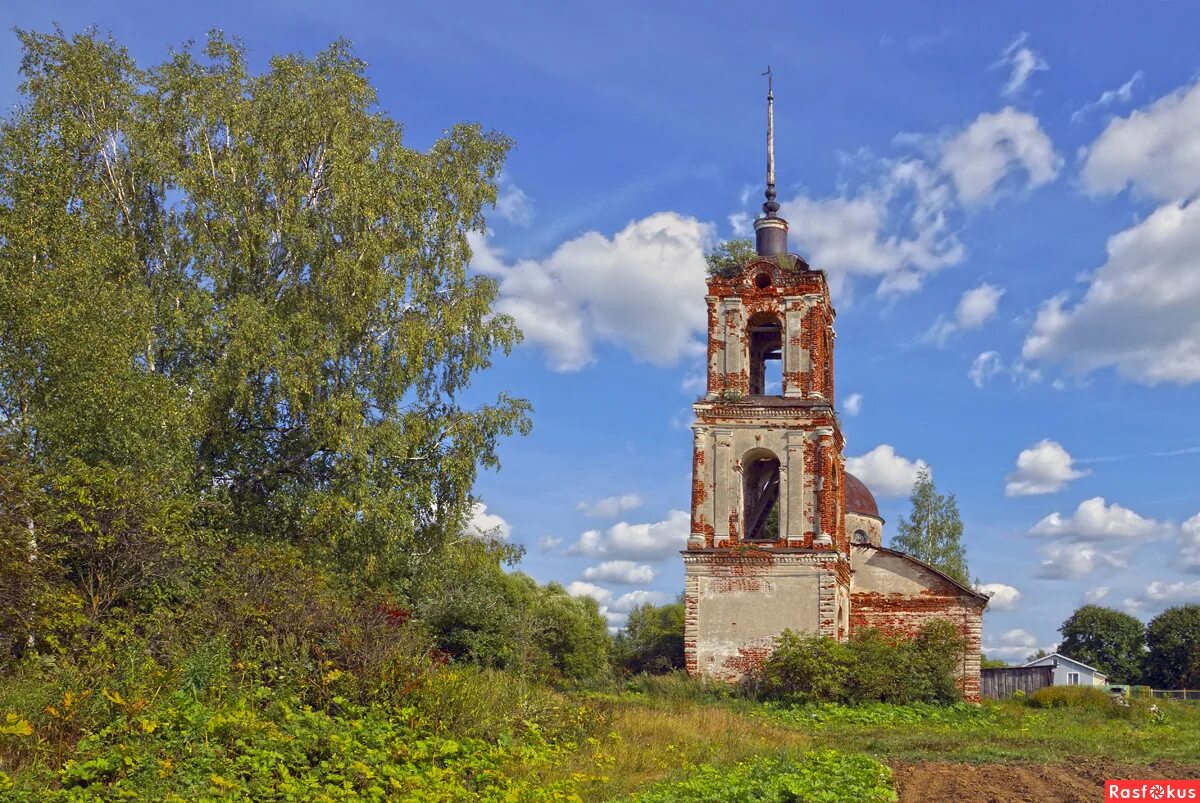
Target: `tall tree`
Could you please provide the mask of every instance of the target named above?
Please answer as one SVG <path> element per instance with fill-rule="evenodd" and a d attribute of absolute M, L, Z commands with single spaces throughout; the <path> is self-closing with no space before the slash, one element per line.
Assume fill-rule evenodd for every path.
<path fill-rule="evenodd" d="M 1094 605 L 1084 605 L 1064 621 L 1059 630 L 1063 638 L 1057 649 L 1060 653 L 1101 670 L 1109 677 L 1110 682 L 1135 683 L 1141 678 L 1144 654 L 1145 627 L 1141 621 L 1131 615 L 1110 608 Z"/>
<path fill-rule="evenodd" d="M 969 585 L 969 574 L 965 552 L 962 542 L 963 526 L 954 494 L 942 495 L 937 492 L 927 467 L 921 467 L 910 496 L 911 510 L 909 519 L 900 519 L 897 535 L 892 538 L 891 546 L 939 569 L 964 585 Z"/>
<path fill-rule="evenodd" d="M 141 69 L 118 43 L 92 32 L 72 37 L 20 31 L 24 101 L 0 126 L 0 439 L 37 472 L 55 474 L 74 459 L 140 475 L 163 494 L 190 498 L 199 524 L 235 539 L 290 540 L 371 580 L 411 573 L 413 557 L 430 554 L 466 520 L 477 467 L 495 465 L 497 438 L 528 427 L 528 404 L 506 395 L 473 407 L 462 400 L 473 375 L 520 339 L 512 319 L 492 312 L 496 283 L 468 273 L 468 234 L 481 231 L 510 141 L 475 125 L 455 125 L 423 152 L 404 146 L 400 124 L 381 111 L 362 62 L 340 41 L 314 57 L 276 56 L 263 74 L 251 74 L 243 47 L 214 32 L 200 54 L 186 46 L 157 67 Z"/>
<path fill-rule="evenodd" d="M 1200 689 L 1200 605 L 1190 604 L 1165 610 L 1151 621 L 1147 628 L 1147 646 L 1146 667 L 1147 681 L 1158 688 L 1181 689 Z"/>

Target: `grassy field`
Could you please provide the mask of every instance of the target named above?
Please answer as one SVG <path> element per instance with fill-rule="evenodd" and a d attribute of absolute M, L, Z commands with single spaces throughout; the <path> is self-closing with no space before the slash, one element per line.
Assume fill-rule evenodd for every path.
<path fill-rule="evenodd" d="M 611 709 L 611 731 L 606 738 L 566 759 L 548 778 L 588 775 L 592 778 L 578 790 L 585 800 L 607 800 L 644 792 L 655 785 L 696 778 L 698 773 L 713 773 L 702 779 L 713 800 L 724 799 L 714 768 L 728 773 L 740 763 L 761 760 L 794 760 L 802 766 L 806 756 L 833 750 L 850 760 L 865 755 L 886 768 L 928 762 L 979 765 L 1085 765 L 1100 773 L 1166 762 L 1171 770 L 1186 768 L 1189 774 L 1200 773 L 1200 706 L 1158 702 L 1158 713 L 1151 712 L 1149 702 L 1137 702 L 1126 710 L 1102 698 L 1069 707 L 1039 707 L 1024 701 L 988 702 L 982 705 L 914 706 L 871 705 L 852 707 L 830 705 L 772 706 L 706 696 L 665 683 L 647 693 L 628 693 L 605 698 Z M 675 799 L 707 799 L 703 794 L 692 795 L 676 790 Z M 848 799 L 832 787 L 830 800 Z"/>
<path fill-rule="evenodd" d="M 1080 695 L 1068 690 L 1027 700 L 975 705 L 859 705 L 758 703 L 675 676 L 641 677 L 620 691 L 562 693 L 500 673 L 467 668 L 442 670 L 401 706 L 355 705 L 335 696 L 326 707 L 307 706 L 280 690 L 236 686 L 201 700 L 181 692 L 151 698 L 135 690 L 46 694 L 46 687 L 0 686 L 0 800 L 447 800 L 806 801 L 1093 800 L 1105 778 L 1200 777 L 1200 704 L 1140 701 L 1121 708 L 1102 694 Z"/>

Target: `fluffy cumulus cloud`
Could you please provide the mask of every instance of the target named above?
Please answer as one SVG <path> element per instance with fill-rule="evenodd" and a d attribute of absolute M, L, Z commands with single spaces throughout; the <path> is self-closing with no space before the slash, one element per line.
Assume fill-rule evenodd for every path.
<path fill-rule="evenodd" d="M 1008 183 L 1006 179 L 1018 173 L 1024 173 L 1024 186 L 1031 189 L 1048 183 L 1056 178 L 1063 162 L 1035 116 L 1007 107 L 997 112 L 982 114 L 961 133 L 947 142 L 942 150 L 940 168 L 950 175 L 959 197 L 965 204 L 976 205 L 990 201 Z"/>
<path fill-rule="evenodd" d="M 1170 525 L 1142 517 L 1133 511 L 1115 503 L 1109 504 L 1103 497 L 1095 497 L 1081 502 L 1070 517 L 1055 512 L 1042 519 L 1029 531 L 1031 535 L 1047 538 L 1051 541 L 1041 549 L 1042 559 L 1037 571 L 1038 577 L 1063 580 L 1083 578 L 1101 570 L 1119 569 L 1128 566 L 1131 553 L 1156 537 L 1170 533 Z"/>
<path fill-rule="evenodd" d="M 949 337 L 957 331 L 977 329 L 995 317 L 1000 299 L 1006 290 L 984 282 L 979 286 L 963 293 L 956 308 L 953 318 L 940 317 L 927 334 L 926 338 L 940 345 L 944 344 Z"/>
<path fill-rule="evenodd" d="M 803 195 L 782 202 L 781 215 L 789 221 L 791 242 L 815 266 L 829 271 L 836 290 L 848 276 L 856 274 L 880 278 L 879 290 L 886 293 L 918 290 L 924 275 L 961 262 L 965 257 L 965 250 L 950 226 L 948 218 L 953 208 L 953 195 L 939 174 L 920 159 L 882 160 L 876 181 L 856 190 L 821 199 Z"/>
<path fill-rule="evenodd" d="M 1005 490 L 1007 497 L 1049 494 L 1060 490 L 1069 482 L 1084 476 L 1089 472 L 1075 469 L 1073 465 L 1073 458 L 1061 444 L 1047 438 L 1019 453 L 1016 463 L 1016 469 L 1008 475 Z"/>
<path fill-rule="evenodd" d="M 1108 504 L 1103 497 L 1094 497 L 1080 503 L 1073 515 L 1066 517 L 1057 512 L 1051 513 L 1036 524 L 1029 532 L 1034 535 L 1070 539 L 1076 541 L 1088 541 L 1118 539 L 1144 539 L 1163 529 L 1164 525 L 1153 520 L 1144 518 L 1133 511 L 1116 503 Z"/>
<path fill-rule="evenodd" d="M 1024 358 L 1066 363 L 1082 373 L 1110 366 L 1127 378 L 1149 385 L 1165 383 L 1189 384 L 1200 380 L 1200 317 L 1195 312 L 1200 306 L 1200 202 L 1183 205 L 1171 203 L 1160 207 L 1142 222 L 1108 239 L 1106 263 L 1095 272 L 1082 299 L 1072 306 L 1065 295 L 1055 296 L 1042 306 L 1023 345 Z"/>
<path fill-rule="evenodd" d="M 696 300 L 705 294 L 704 253 L 714 239 L 711 225 L 668 211 L 634 221 L 610 238 L 593 231 L 561 244 L 547 258 L 518 260 L 510 264 L 484 237 L 472 237 L 473 269 L 497 277 L 501 289 L 496 311 L 514 316 L 528 343 L 544 348 L 551 368 L 561 371 L 578 370 L 593 362 L 596 343 L 611 343 L 627 350 L 636 359 L 659 365 L 670 365 L 682 357 L 702 352 L 698 336 L 705 330 L 705 306 Z"/>
<path fill-rule="evenodd" d="M 843 410 L 846 415 L 851 416 L 856 416 L 861 412 L 864 396 L 860 393 L 853 393 L 848 396 L 843 403 Z"/>
<path fill-rule="evenodd" d="M 627 560 L 615 560 L 603 562 L 585 569 L 582 576 L 586 581 L 615 583 L 629 585 L 650 583 L 654 578 L 656 573 L 649 565 L 641 564 Z"/>
<path fill-rule="evenodd" d="M 904 496 L 910 492 L 922 467 L 928 469 L 928 464 L 923 460 L 909 460 L 897 454 L 893 446 L 884 443 L 863 455 L 846 459 L 846 470 L 863 481 L 873 493 L 882 496 Z"/>
<path fill-rule="evenodd" d="M 1038 638 L 1028 631 L 1020 628 L 1007 630 L 998 636 L 985 638 L 981 650 L 990 658 L 1004 660 L 1017 663 L 1022 663 L 1026 657 L 1038 648 Z"/>
<path fill-rule="evenodd" d="M 670 600 L 670 595 L 665 592 L 643 590 L 631 591 L 618 596 L 608 589 L 588 582 L 574 581 L 565 586 L 567 593 L 576 597 L 590 597 L 596 601 L 602 615 L 606 618 L 611 632 L 624 625 L 630 611 L 646 603 L 660 605 Z"/>
<path fill-rule="evenodd" d="M 1001 91 L 1005 97 L 1015 97 L 1021 94 L 1028 84 L 1034 73 L 1047 70 L 1048 66 L 1040 56 L 1028 46 L 1028 34 L 1023 32 L 1004 50 L 999 60 L 993 64 L 993 69 L 1003 69 L 1009 71 L 1009 77 Z"/>
<path fill-rule="evenodd" d="M 1183 604 L 1200 602 L 1200 580 L 1194 581 L 1162 582 L 1158 581 L 1151 582 L 1145 589 L 1144 598 L 1156 602 L 1172 604 Z"/>
<path fill-rule="evenodd" d="M 674 510 L 669 513 L 666 519 L 658 522 L 633 524 L 620 522 L 604 530 L 591 530 L 584 532 L 568 551 L 572 554 L 630 559 L 657 560 L 675 555 L 685 547 L 690 530 L 690 516 L 686 511 Z"/>
<path fill-rule="evenodd" d="M 1000 583 L 990 583 L 981 585 L 976 589 L 990 597 L 989 610 L 1012 610 L 1016 607 L 1021 597 L 1019 590 L 1012 586 Z"/>
<path fill-rule="evenodd" d="M 1119 569 L 1127 566 L 1126 550 L 1118 549 L 1107 549 L 1093 544 L 1064 541 L 1050 544 L 1041 550 L 1042 559 L 1035 575 L 1043 579 L 1060 580 L 1068 580 L 1086 577 L 1102 569 Z"/>
<path fill-rule="evenodd" d="M 583 501 L 578 503 L 577 508 L 589 516 L 611 518 L 619 515 L 623 512 L 639 507 L 643 502 L 642 498 L 636 493 L 628 493 L 604 498 L 593 502 Z"/>
<path fill-rule="evenodd" d="M 1114 119 L 1087 151 L 1081 174 L 1084 187 L 1090 192 L 1098 194 L 1116 193 L 1129 186 L 1141 194 L 1163 201 L 1178 201 L 1193 197 L 1200 191 L 1200 80 L 1157 100 L 1146 109 L 1135 111 L 1127 117 Z"/>
<path fill-rule="evenodd" d="M 477 501 L 472 507 L 471 515 L 465 528 L 465 534 L 475 538 L 507 540 L 511 537 L 511 525 L 503 518 L 497 514 L 488 512 L 486 504 Z"/>
<path fill-rule="evenodd" d="M 1194 572 L 1200 572 L 1200 512 L 1183 523 L 1180 533 L 1181 537 L 1179 560 L 1180 565 L 1185 571 Z"/>
<path fill-rule="evenodd" d="M 1096 604 L 1106 598 L 1111 590 L 1111 586 L 1099 586 L 1086 590 L 1083 595 L 1083 601 L 1088 604 Z"/>
<path fill-rule="evenodd" d="M 543 536 L 538 539 L 538 547 L 544 551 L 550 551 L 560 546 L 563 540 L 561 537 L 551 536 Z"/>

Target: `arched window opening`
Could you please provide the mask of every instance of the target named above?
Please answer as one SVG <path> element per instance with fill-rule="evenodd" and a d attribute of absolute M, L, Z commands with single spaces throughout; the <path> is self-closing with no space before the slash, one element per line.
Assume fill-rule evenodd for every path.
<path fill-rule="evenodd" d="M 772 454 L 768 452 L 746 458 L 743 465 L 744 491 L 744 523 L 745 541 L 774 541 L 779 539 L 780 523 L 779 519 L 780 461 Z"/>
<path fill-rule="evenodd" d="M 766 313 L 758 313 L 750 319 L 748 327 L 748 338 L 750 365 L 749 395 L 782 395 L 782 327 L 779 320 L 774 316 Z"/>
<path fill-rule="evenodd" d="M 852 544 L 869 544 L 869 536 L 864 530 L 858 529 L 853 533 L 852 540 Z"/>

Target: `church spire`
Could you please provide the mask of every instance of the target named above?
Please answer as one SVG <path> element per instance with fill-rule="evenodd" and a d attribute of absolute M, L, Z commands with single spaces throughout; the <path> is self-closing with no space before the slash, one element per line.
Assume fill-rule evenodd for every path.
<path fill-rule="evenodd" d="M 764 74 L 768 77 L 767 115 L 767 154 L 766 201 L 763 205 L 763 211 L 769 216 L 774 216 L 779 209 L 779 205 L 776 200 L 775 177 L 774 143 L 773 106 L 774 97 L 773 92 L 773 77 L 770 65 Z"/>
<path fill-rule="evenodd" d="M 759 255 L 770 256 L 787 253 L 787 222 L 777 215 L 781 205 L 776 200 L 774 152 L 773 75 L 769 65 L 767 71 L 762 74 L 768 77 L 767 115 L 767 165 L 766 200 L 762 206 L 765 216 L 757 219 L 754 224 L 756 235 L 756 250 Z"/>

